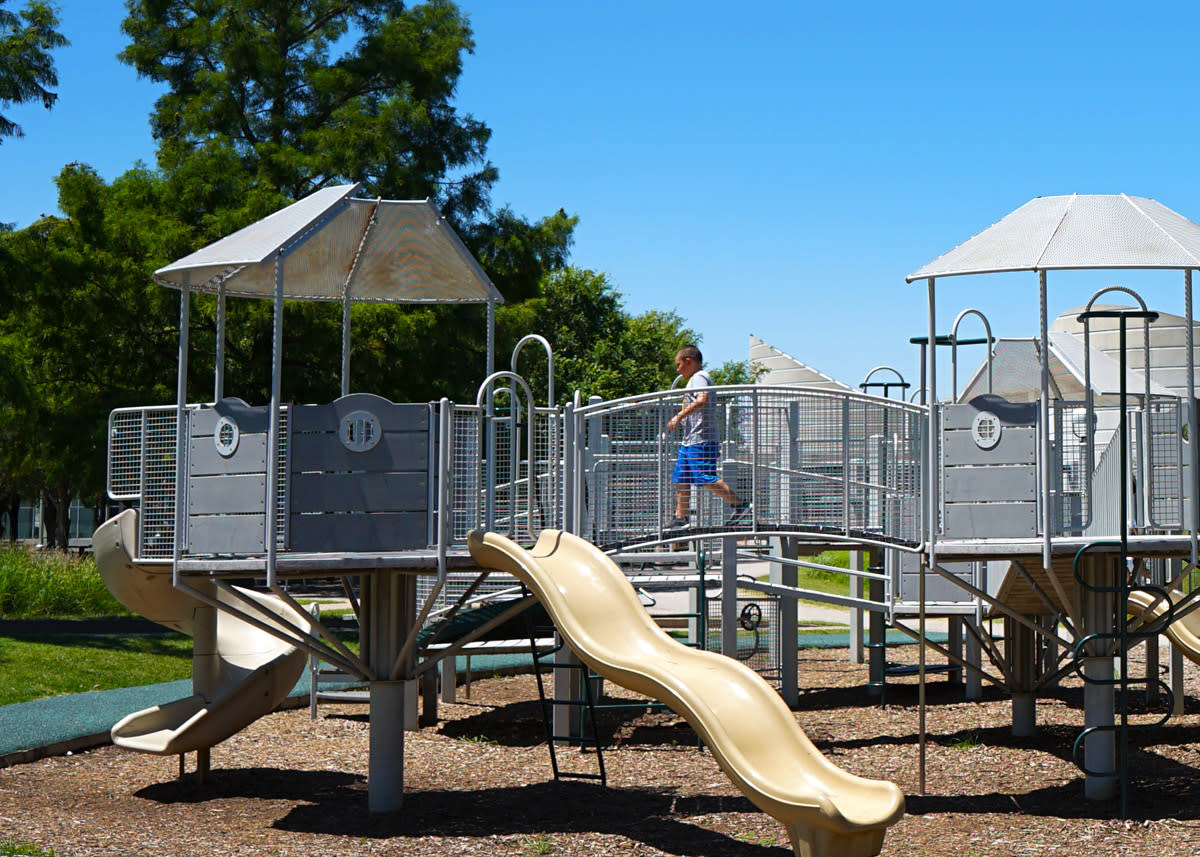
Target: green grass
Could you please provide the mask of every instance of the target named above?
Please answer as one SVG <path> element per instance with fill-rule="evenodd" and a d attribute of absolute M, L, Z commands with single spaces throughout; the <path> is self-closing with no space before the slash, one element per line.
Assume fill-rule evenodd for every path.
<path fill-rule="evenodd" d="M 126 616 L 131 614 L 108 591 L 101 580 L 91 557 L 79 557 L 57 552 L 39 552 L 19 547 L 0 545 L 0 618 L 8 619 L 21 618 Z"/>
<path fill-rule="evenodd" d="M 51 696 L 149 684 L 185 679 L 191 676 L 191 639 L 182 635 L 171 634 L 162 636 L 130 637 L 99 637 L 69 636 L 25 638 L 0 637 L 0 706 Z"/>
<path fill-rule="evenodd" d="M 979 734 L 972 732 L 953 742 L 948 745 L 951 749 L 968 750 L 982 745 Z"/>
<path fill-rule="evenodd" d="M 524 836 L 521 841 L 522 848 L 528 853 L 534 855 L 549 855 L 555 853 L 555 845 L 553 840 L 549 835 L 542 834 Z"/>
<path fill-rule="evenodd" d="M 34 844 L 4 837 L 0 839 L 0 857 L 54 857 L 54 849 L 44 849 Z"/>
<path fill-rule="evenodd" d="M 797 587 L 833 595 L 848 595 L 850 591 L 850 575 L 844 573 L 801 567 L 797 567 Z M 810 560 L 825 565 L 843 568 L 849 568 L 849 554 L 845 551 L 825 551 Z M 766 580 L 766 576 L 760 579 Z"/>

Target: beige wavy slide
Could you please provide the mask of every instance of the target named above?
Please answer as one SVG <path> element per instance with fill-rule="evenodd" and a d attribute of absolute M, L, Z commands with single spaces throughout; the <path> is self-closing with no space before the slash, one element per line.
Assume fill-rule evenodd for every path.
<path fill-rule="evenodd" d="M 305 652 L 225 612 L 217 610 L 215 641 L 195 640 L 193 658 L 193 695 L 127 715 L 111 728 L 111 738 L 116 745 L 151 754 L 172 755 L 210 748 L 273 710 L 287 697 L 305 668 L 307 657 Z M 173 586 L 170 565 L 135 564 L 131 547 L 136 544 L 137 512 L 129 509 L 106 521 L 93 535 L 95 559 L 101 577 L 113 595 L 129 609 L 156 622 L 195 637 L 202 626 L 197 620 L 197 611 L 212 608 Z M 275 627 L 307 627 L 307 620 L 278 598 L 235 587 L 244 596 L 252 599 L 280 618 Z M 234 596 L 218 590 L 221 602 L 234 602 Z"/>
<path fill-rule="evenodd" d="M 1162 632 L 1181 653 L 1194 662 L 1200 665 L 1200 609 L 1191 612 L 1168 625 Z M 1146 622 L 1150 622 L 1162 616 L 1167 610 L 1166 602 L 1148 592 L 1135 590 L 1129 594 L 1127 613 L 1136 616 L 1144 614 Z M 1184 593 L 1178 590 L 1171 590 L 1170 599 L 1177 605 L 1185 598 Z"/>
<path fill-rule="evenodd" d="M 871 857 L 881 850 L 886 829 L 904 816 L 904 793 L 891 782 L 861 778 L 832 765 L 808 739 L 779 695 L 762 677 L 734 659 L 682 645 L 660 629 L 645 611 L 619 567 L 589 541 L 557 530 L 544 530 L 531 551 L 495 533 L 472 532 L 468 537 L 469 550 L 478 564 L 510 573 L 522 581 L 546 607 L 559 631 L 581 660 L 601 675 L 629 689 L 664 702 L 696 730 L 734 785 L 757 807 L 779 820 L 785 827 L 798 857 Z"/>

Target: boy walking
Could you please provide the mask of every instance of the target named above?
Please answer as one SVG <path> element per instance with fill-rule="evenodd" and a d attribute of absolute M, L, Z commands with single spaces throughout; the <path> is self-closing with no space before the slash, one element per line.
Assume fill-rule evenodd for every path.
<path fill-rule="evenodd" d="M 711 377 L 702 368 L 702 354 L 695 345 L 686 345 L 674 356 L 677 372 L 687 380 L 683 406 L 668 422 L 668 431 L 682 426 L 683 433 L 672 480 L 676 487 L 676 504 L 675 517 L 666 525 L 666 529 L 677 529 L 689 526 L 689 510 L 692 485 L 703 485 L 732 506 L 732 511 L 726 522 L 727 526 L 735 526 L 747 521 L 751 505 L 739 497 L 716 473 L 718 447 L 714 403 L 705 388 L 712 385 Z"/>

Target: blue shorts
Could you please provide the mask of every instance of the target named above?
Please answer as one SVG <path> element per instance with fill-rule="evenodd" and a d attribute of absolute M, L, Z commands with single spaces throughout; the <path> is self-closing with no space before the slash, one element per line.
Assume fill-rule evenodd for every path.
<path fill-rule="evenodd" d="M 718 444 L 714 440 L 680 447 L 672 478 L 673 483 L 707 485 L 719 481 L 716 471 Z"/>

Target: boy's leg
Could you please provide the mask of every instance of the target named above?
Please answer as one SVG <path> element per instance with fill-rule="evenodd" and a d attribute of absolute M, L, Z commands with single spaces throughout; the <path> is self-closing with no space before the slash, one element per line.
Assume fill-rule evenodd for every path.
<path fill-rule="evenodd" d="M 733 490 L 721 479 L 706 486 L 714 493 L 723 500 L 733 506 L 740 507 L 744 503 Z"/>
<path fill-rule="evenodd" d="M 686 484 L 676 483 L 676 509 L 675 513 L 676 519 L 688 519 L 690 502 L 690 486 Z"/>

